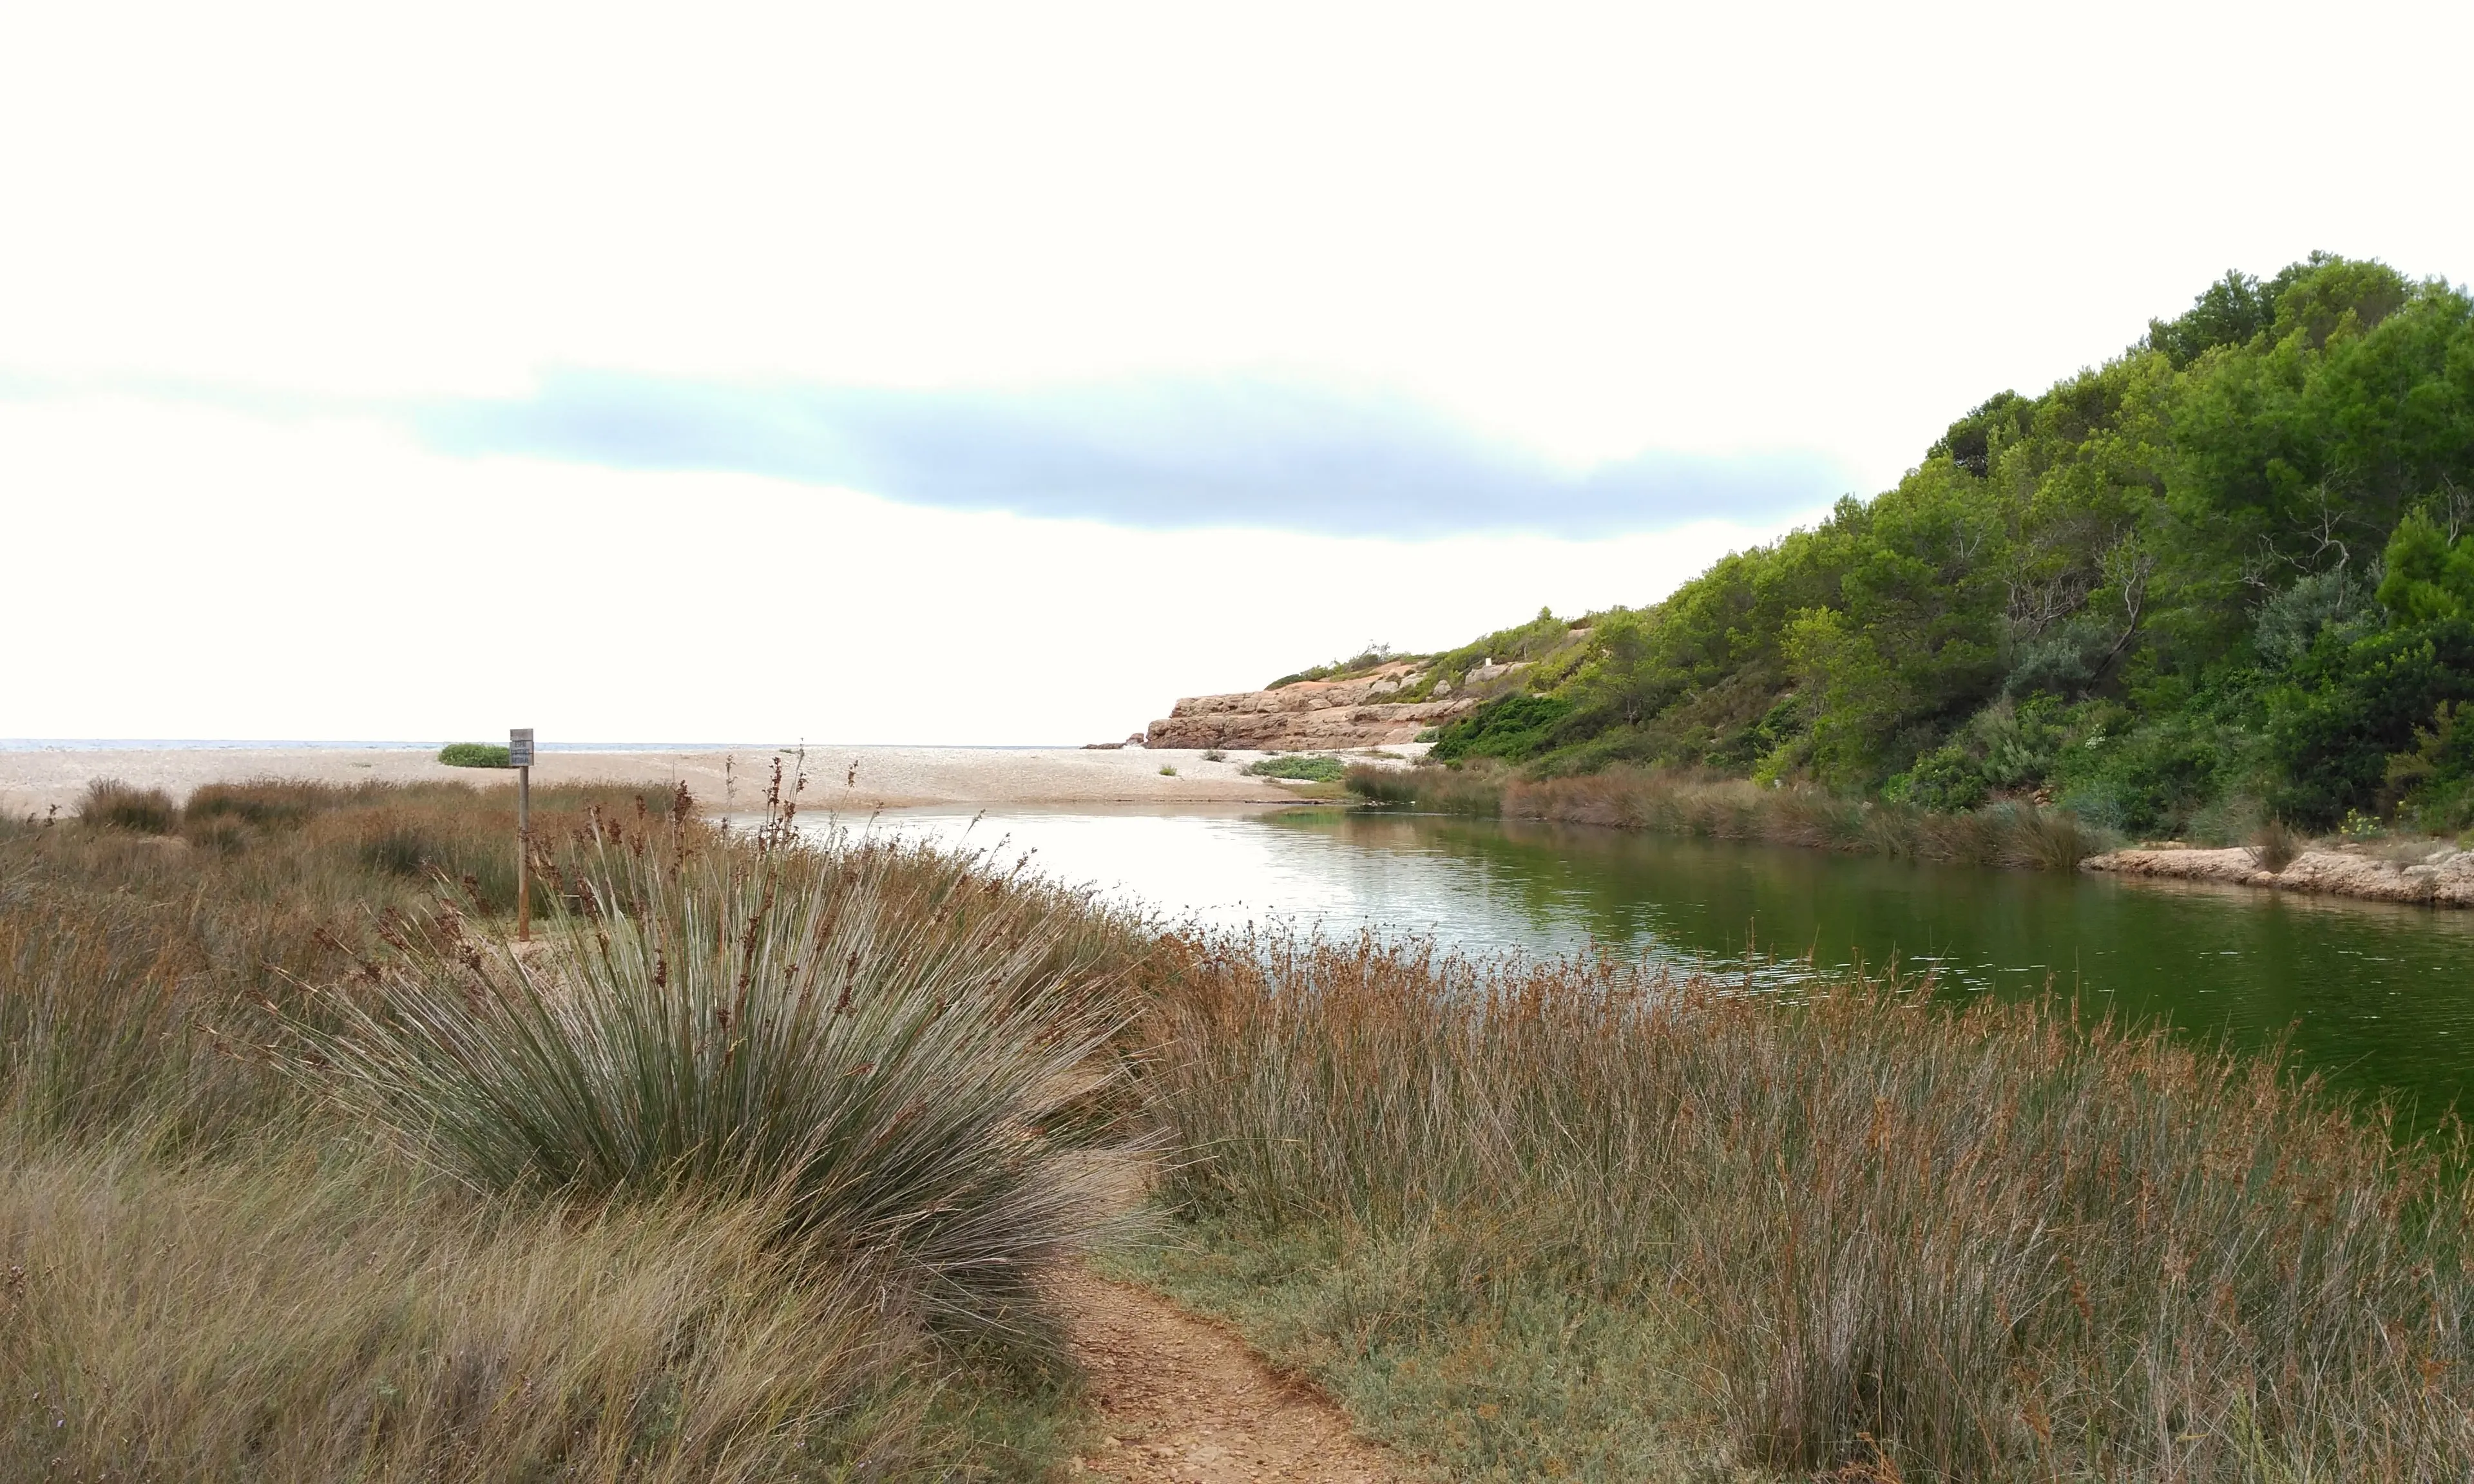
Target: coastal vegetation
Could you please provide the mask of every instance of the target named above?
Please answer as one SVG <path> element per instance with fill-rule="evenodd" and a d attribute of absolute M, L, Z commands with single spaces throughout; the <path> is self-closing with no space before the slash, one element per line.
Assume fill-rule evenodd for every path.
<path fill-rule="evenodd" d="M 995 860 L 800 826 L 794 775 L 752 832 L 707 825 L 686 796 L 551 787 L 535 796 L 539 942 L 510 945 L 513 802 L 504 787 L 252 784 L 201 790 L 164 819 L 99 787 L 81 818 L 0 826 L 0 1477 L 1034 1478 L 1063 1476 L 1086 1424 L 1044 1271 L 1082 1253 L 1223 1317 L 1440 1477 L 2436 1478 L 2474 1449 L 2469 1203 L 2454 1125 L 2406 1127 L 2261 1059 L 2077 1017 L 2063 1004 L 1950 1006 L 1926 984 L 1855 980 L 1783 996 L 1608 957 L 1464 962 L 1419 943 L 1224 936 L 1132 917 Z M 1816 829 L 1882 828 L 1883 808 L 1722 779 L 1661 806 L 1723 810 L 1733 798 L 1812 799 Z M 1153 1169 L 1157 1226 L 1111 1238 L 1143 1168 Z M 1583 801 L 1605 778 L 1538 780 Z"/>
<path fill-rule="evenodd" d="M 1251 776 L 1324 783 L 1342 781 L 1350 766 L 1338 756 L 1325 754 L 1306 754 L 1289 753 L 1260 759 L 1247 766 L 1245 772 Z"/>
<path fill-rule="evenodd" d="M 1163 1182 L 1180 1237 L 1123 1259 L 1124 1269 L 1234 1321 L 1276 1358 L 1322 1380 L 1375 1430 L 1419 1447 L 1451 1477 L 2238 1480 L 2454 1478 L 2474 1451 L 2469 1204 L 2455 1137 L 2393 1140 L 2383 1109 L 2345 1105 L 2261 1060 L 2077 1017 L 2062 1003 L 1940 1005 L 1923 984 L 1854 981 L 1795 1003 L 1613 960 L 1467 962 L 1416 945 L 1273 940 L 1202 945 L 1160 997 L 1144 1099 L 1185 1154 Z"/>
<path fill-rule="evenodd" d="M 507 768 L 511 766 L 511 749 L 502 745 L 468 742 L 447 744 L 437 754 L 437 761 L 448 766 L 480 768 Z"/>
<path fill-rule="evenodd" d="M 1626 766 L 1735 778 L 1954 813 L 2002 800 L 2061 806 L 2093 830 L 2243 842 L 2269 824 L 2320 832 L 2356 821 L 2446 834 L 2474 826 L 2474 309 L 2465 290 L 2368 261 L 2316 254 L 2263 279 L 2231 273 L 2112 360 L 2031 395 L 2001 391 L 1956 419 L 1897 486 L 1767 545 L 1729 556 L 1655 605 L 1564 621 L 1547 614 L 1427 661 L 1415 701 L 1488 663 L 1525 665 L 1514 691 L 1440 730 L 1432 755 L 1449 765 L 1494 758 L 1533 782 Z"/>
<path fill-rule="evenodd" d="M 0 1477 L 717 1479 L 1044 1476 L 1072 1440 L 1073 1381 L 1030 1276 L 1102 1222 L 1094 1152 L 1112 1143 L 1110 1063 L 1093 1049 L 1127 1023 L 1131 932 L 1080 898 L 982 861 L 875 842 L 806 849 L 784 827 L 737 837 L 702 823 L 685 797 L 554 788 L 535 794 L 541 944 L 520 956 L 506 941 L 515 860 L 510 790 L 264 783 L 202 790 L 167 820 L 101 786 L 77 821 L 0 823 Z"/>

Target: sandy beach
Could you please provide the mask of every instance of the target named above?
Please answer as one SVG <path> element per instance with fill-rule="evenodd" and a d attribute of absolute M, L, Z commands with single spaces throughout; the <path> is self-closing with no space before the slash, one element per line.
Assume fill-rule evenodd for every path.
<path fill-rule="evenodd" d="M 1299 795 L 1242 770 L 1261 754 L 1231 752 L 1220 762 L 1187 751 L 871 747 L 810 747 L 804 809 L 837 812 L 944 803 L 1024 804 L 1294 802 Z M 484 787 L 510 783 L 510 772 L 442 766 L 429 749 L 317 747 L 34 747 L 0 750 L 0 812 L 17 815 L 71 812 L 87 782 L 104 777 L 164 791 L 180 801 L 204 784 L 272 778 L 342 782 L 456 781 Z M 743 748 L 726 751 L 546 751 L 532 773 L 536 785 L 574 782 L 670 784 L 682 781 L 715 812 L 753 809 L 764 796 L 776 750 Z"/>

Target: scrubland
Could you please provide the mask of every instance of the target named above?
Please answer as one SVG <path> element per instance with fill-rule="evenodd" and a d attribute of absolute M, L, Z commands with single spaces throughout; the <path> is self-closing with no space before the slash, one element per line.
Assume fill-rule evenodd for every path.
<path fill-rule="evenodd" d="M 2467 1186 L 2454 1129 L 2412 1136 L 2264 1060 L 2029 1005 L 1948 1006 L 1926 984 L 1851 983 L 1790 999 L 1613 960 L 1464 962 L 1419 944 L 1204 937 L 1125 916 L 995 860 L 793 830 L 787 785 L 761 829 L 723 833 L 682 799 L 572 790 L 536 793 L 539 943 L 511 945 L 513 802 L 505 790 L 261 784 L 170 799 L 99 788 L 79 820 L 0 824 L 0 1478 L 1063 1478 L 1084 1423 L 1042 1271 L 1085 1253 L 1227 1320 L 1438 1478 L 2459 1479 L 2474 1448 Z M 1109 1190 L 1136 1156 L 1157 1161 L 1151 1225 L 1122 1230 Z"/>

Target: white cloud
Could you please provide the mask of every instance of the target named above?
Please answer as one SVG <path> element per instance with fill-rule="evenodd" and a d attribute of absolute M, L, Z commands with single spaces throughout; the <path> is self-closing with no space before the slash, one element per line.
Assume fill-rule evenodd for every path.
<path fill-rule="evenodd" d="M 1550 604 L 1566 612 L 1653 595 L 1758 532 L 1717 525 L 1590 543 L 1503 538 L 1403 543 L 1237 531 L 1142 532 L 1091 523 L 935 512 L 746 475 L 625 472 L 512 459 L 462 460 L 427 453 L 380 422 L 283 419 L 113 398 L 0 403 L 0 440 L 18 482 L 44 494 L 13 509 L 12 580 L 0 588 L 0 630 L 18 636 L 0 696 L 0 737 L 438 738 L 488 734 L 528 719 L 547 738 L 575 741 L 1075 742 L 1124 737 L 1187 692 L 1249 687 L 1369 639 L 1446 648 Z"/>

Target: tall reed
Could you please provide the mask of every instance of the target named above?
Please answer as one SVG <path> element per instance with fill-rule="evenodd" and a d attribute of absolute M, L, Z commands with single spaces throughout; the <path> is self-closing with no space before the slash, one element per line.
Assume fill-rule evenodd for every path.
<path fill-rule="evenodd" d="M 1193 1158 L 1170 1177 L 1172 1199 L 1240 1242 L 1299 1228 L 1355 1234 L 1442 1265 L 1388 1290 L 1414 1307 L 1390 1328 L 1483 1335 L 1514 1322 L 1498 1296 L 1522 1282 L 1696 1334 L 1694 1372 L 1740 1463 L 1799 1472 L 1861 1464 L 1945 1479 L 2444 1478 L 2474 1455 L 2469 1207 L 2444 1146 L 2391 1143 L 2383 1124 L 2259 1061 L 2074 1020 L 2057 1004 L 1943 1009 L 1895 985 L 1858 983 L 1798 1006 L 1612 961 L 1469 964 L 1419 946 L 1223 942 L 1198 948 L 1160 1011 L 1147 1097 Z M 1399 1363 L 1356 1328 L 1329 1331 L 1316 1352 L 1376 1370 Z M 1575 1351 L 1564 1373 L 1586 1376 L 1597 1360 Z"/>
<path fill-rule="evenodd" d="M 2016 802 L 2001 802 L 1965 813 L 1934 813 L 1900 803 L 1849 799 L 1807 787 L 1763 788 L 1747 780 L 1710 777 L 1686 771 L 1618 768 L 1583 776 L 1530 780 L 1508 770 L 1474 766 L 1463 769 L 1351 770 L 1346 785 L 1370 802 L 1413 805 L 1445 812 L 1603 826 L 1718 839 L 1758 841 L 1853 852 L 2015 868 L 2067 870 L 2116 843 L 2066 812 Z"/>

